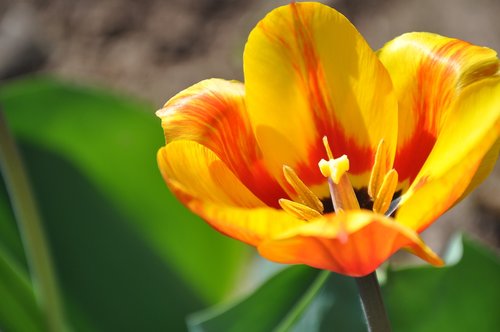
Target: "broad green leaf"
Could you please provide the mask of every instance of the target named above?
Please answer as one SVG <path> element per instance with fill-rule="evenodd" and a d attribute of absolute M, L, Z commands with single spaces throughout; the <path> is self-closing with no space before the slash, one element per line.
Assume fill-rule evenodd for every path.
<path fill-rule="evenodd" d="M 117 210 L 108 199 L 70 164 L 56 155 L 45 150 L 36 148 L 21 142 L 27 164 L 38 165 L 30 170 L 36 195 L 39 199 L 41 213 L 43 217 L 60 277 L 61 285 L 67 296 L 69 302 L 73 304 L 86 320 L 100 331 L 127 331 L 165 329 L 182 330 L 184 326 L 183 317 L 201 305 L 199 298 L 177 274 L 151 248 L 126 221 L 127 217 Z M 54 176 L 48 176 L 49 170 L 55 171 Z"/>
<path fill-rule="evenodd" d="M 291 331 L 330 331 L 334 330 L 343 331 L 365 331 L 354 283 L 352 279 L 325 271 L 320 271 L 304 266 L 293 266 L 283 270 L 271 278 L 252 294 L 233 304 L 211 308 L 193 315 L 189 318 L 188 323 L 191 332 L 234 331 L 242 332 Z"/>
<path fill-rule="evenodd" d="M 422 332 L 438 332 L 497 331 L 500 325 L 500 312 L 499 308 L 500 290 L 500 261 L 498 256 L 486 250 L 470 240 L 465 238 L 463 242 L 463 255 L 458 264 L 438 269 L 428 266 L 397 271 L 389 271 L 386 286 L 382 289 L 392 323 L 395 331 Z"/>
<path fill-rule="evenodd" d="M 169 193 L 157 169 L 155 156 L 157 150 L 164 142 L 160 123 L 152 113 L 153 107 L 93 89 L 67 85 L 53 80 L 38 78 L 9 83 L 0 90 L 0 103 L 17 138 L 33 185 L 67 302 L 73 307 L 83 321 L 101 331 L 184 330 L 184 315 L 222 298 L 231 288 L 248 254 L 247 247 L 220 235 L 188 211 Z M 2 188 L 0 210 L 0 243 L 21 267 L 25 265 L 18 235 Z"/>
<path fill-rule="evenodd" d="M 271 331 L 281 323 L 295 307 L 317 278 L 322 278 L 321 273 L 317 270 L 311 269 L 304 266 L 294 266 L 283 271 L 271 278 L 252 294 L 235 304 L 214 308 L 192 315 L 188 321 L 189 328 L 191 332 L 212 331 L 241 332 L 250 331 L 254 332 L 263 331 Z"/>
<path fill-rule="evenodd" d="M 335 331 L 366 332 L 366 327 L 362 312 L 355 282 L 352 278 L 332 273 L 316 298 L 312 301 L 310 306 L 297 323 L 290 331 L 296 332 L 307 331 L 316 332 L 314 331 L 325 332 Z"/>

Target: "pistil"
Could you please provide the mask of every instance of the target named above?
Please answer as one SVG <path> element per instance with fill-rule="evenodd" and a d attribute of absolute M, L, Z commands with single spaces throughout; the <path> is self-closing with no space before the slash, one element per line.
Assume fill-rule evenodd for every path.
<path fill-rule="evenodd" d="M 323 159 L 318 164 L 321 172 L 328 180 L 331 197 L 335 212 L 346 210 L 358 209 L 360 208 L 353 188 L 348 176 L 347 172 L 349 169 L 349 161 L 346 155 L 344 155 L 338 158 L 333 158 L 327 139 L 325 137 L 323 141 L 325 148 L 330 159 L 327 161 Z"/>
<path fill-rule="evenodd" d="M 353 188 L 348 176 L 349 165 L 349 161 L 346 155 L 344 155 L 338 158 L 334 158 L 329 145 L 327 138 L 324 136 L 323 141 L 329 160 L 327 161 L 323 159 L 320 161 L 318 165 L 323 176 L 327 177 L 333 206 L 336 213 L 342 213 L 342 211 L 347 210 L 359 209 L 360 207 Z M 344 229 L 346 228 L 342 221 L 340 225 L 341 229 L 339 236 L 340 243 L 346 243 L 348 239 L 348 232 Z"/>

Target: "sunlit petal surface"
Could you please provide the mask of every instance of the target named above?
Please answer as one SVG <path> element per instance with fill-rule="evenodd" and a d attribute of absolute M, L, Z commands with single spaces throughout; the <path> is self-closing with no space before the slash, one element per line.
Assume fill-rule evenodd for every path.
<path fill-rule="evenodd" d="M 343 15 L 323 5 L 312 3 L 298 3 L 279 8 L 267 15 L 250 34 L 244 53 L 244 68 L 247 104 L 251 120 L 268 166 L 276 177 L 281 176 L 281 166 L 286 164 L 294 168 L 307 185 L 314 185 L 325 181 L 315 166 L 319 160 L 326 157 L 321 138 L 327 135 L 332 142 L 332 149 L 335 156 L 348 155 L 351 161 L 351 175 L 359 176 L 357 184 L 366 182 L 376 148 L 381 138 L 387 140 L 392 156 L 395 149 L 397 129 L 397 105 L 388 73 L 358 31 Z"/>

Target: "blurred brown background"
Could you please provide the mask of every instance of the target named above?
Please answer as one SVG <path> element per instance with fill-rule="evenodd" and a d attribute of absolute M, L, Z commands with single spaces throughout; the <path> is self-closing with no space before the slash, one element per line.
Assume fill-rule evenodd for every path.
<path fill-rule="evenodd" d="M 204 78 L 217 77 L 242 80 L 242 52 L 248 32 L 269 10 L 290 1 L 210 0 L 33 0 L 29 1 L 0 0 L 0 82 L 32 73 L 50 74 L 72 81 L 103 86 L 147 100 L 158 108 L 176 92 Z M 340 0 L 324 2 L 344 13 L 358 28 L 375 50 L 387 41 L 407 31 L 428 31 L 459 38 L 500 51 L 500 2 L 492 0 L 408 0 Z M 425 237 L 433 242 L 432 246 L 439 250 L 443 242 L 455 229 L 464 229 L 494 247 L 500 248 L 500 166 L 482 187 L 447 214 L 426 233 Z"/>

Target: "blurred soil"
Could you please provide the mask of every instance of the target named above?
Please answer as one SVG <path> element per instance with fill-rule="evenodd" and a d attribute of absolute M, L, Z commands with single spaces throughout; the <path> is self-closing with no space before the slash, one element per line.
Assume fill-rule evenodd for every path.
<path fill-rule="evenodd" d="M 204 78 L 217 77 L 242 80 L 242 53 L 247 35 L 253 26 L 271 9 L 289 1 L 211 0 L 35 0 L 26 1 L 0 0 L 0 81 L 35 72 L 52 74 L 69 80 L 100 85 L 150 101 L 158 108 L 176 92 Z M 375 50 L 385 42 L 407 31 L 428 31 L 459 38 L 500 50 L 500 21 L 497 14 L 500 10 L 500 2 L 492 0 L 441 0 L 400 0 L 339 0 L 325 2 L 343 12 L 358 28 Z M 482 187 L 447 214 L 424 235 L 438 251 L 442 249 L 444 239 L 458 229 L 464 229 L 494 247 L 500 248 L 500 166 Z"/>

